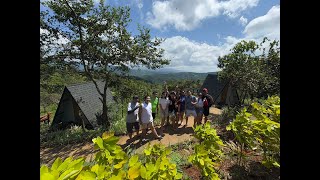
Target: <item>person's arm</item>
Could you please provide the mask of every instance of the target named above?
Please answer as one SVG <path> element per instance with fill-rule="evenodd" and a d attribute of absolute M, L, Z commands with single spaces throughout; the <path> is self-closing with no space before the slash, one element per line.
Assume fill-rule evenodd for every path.
<path fill-rule="evenodd" d="M 132 109 L 131 107 L 131 103 L 128 104 L 128 109 L 127 114 L 133 113 L 135 110 L 139 108 L 139 106 L 136 107 Z"/>
<path fill-rule="evenodd" d="M 139 107 L 138 105 L 139 111 L 138 113 L 139 119 L 140 124 L 142 124 L 141 118 L 142 114 L 142 104 L 140 103 Z"/>

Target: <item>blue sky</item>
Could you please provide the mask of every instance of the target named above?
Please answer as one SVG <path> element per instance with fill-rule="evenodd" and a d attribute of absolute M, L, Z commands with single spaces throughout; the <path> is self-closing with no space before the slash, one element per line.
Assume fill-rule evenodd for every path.
<path fill-rule="evenodd" d="M 218 57 L 227 54 L 232 47 L 238 42 L 242 40 L 251 40 L 260 41 L 265 35 L 271 39 L 280 39 L 280 0 L 226 0 L 222 1 L 212 0 L 120 0 L 107 0 L 106 3 L 113 6 L 129 6 L 131 9 L 131 14 L 132 22 L 128 28 L 133 34 L 137 34 L 137 23 L 151 29 L 151 35 L 154 37 L 166 38 L 166 41 L 162 43 L 161 47 L 165 50 L 165 57 L 171 59 L 171 64 L 163 69 L 167 70 L 198 72 L 210 72 L 219 70 L 216 65 Z"/>

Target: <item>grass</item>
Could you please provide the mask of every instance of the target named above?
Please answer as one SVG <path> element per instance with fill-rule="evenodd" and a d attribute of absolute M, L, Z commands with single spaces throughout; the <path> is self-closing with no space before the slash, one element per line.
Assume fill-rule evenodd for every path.
<path fill-rule="evenodd" d="M 81 127 L 82 126 L 73 126 L 69 129 L 56 131 L 52 132 L 48 132 L 49 126 L 50 125 L 45 124 L 41 124 L 40 129 L 40 146 L 43 147 L 50 147 L 55 146 L 72 144 L 91 141 L 91 139 L 101 135 L 104 131 L 102 129 L 92 130 L 87 130 L 84 132 Z"/>

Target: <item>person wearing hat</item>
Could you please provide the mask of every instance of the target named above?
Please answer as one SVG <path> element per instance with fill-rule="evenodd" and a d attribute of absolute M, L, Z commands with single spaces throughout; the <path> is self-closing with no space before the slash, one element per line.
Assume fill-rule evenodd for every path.
<path fill-rule="evenodd" d="M 139 119 L 138 115 L 139 109 L 138 111 L 139 105 L 139 100 L 138 96 L 133 96 L 133 98 L 131 102 L 129 102 L 128 107 L 127 115 L 126 120 L 126 124 L 127 132 L 129 136 L 130 140 L 132 137 L 133 131 L 133 127 L 135 130 L 138 137 L 139 133 Z"/>
<path fill-rule="evenodd" d="M 146 136 L 146 132 L 148 128 L 150 128 L 152 132 L 156 139 L 162 139 L 162 137 L 158 135 L 154 127 L 152 113 L 152 106 L 150 102 L 151 100 L 150 96 L 145 96 L 144 101 L 140 106 L 139 111 L 139 120 L 142 126 L 142 137 L 141 137 L 143 142 L 148 140 L 145 139 Z"/>
<path fill-rule="evenodd" d="M 208 94 L 208 90 L 207 88 L 203 88 L 203 115 L 205 116 L 204 120 L 205 118 L 204 123 L 206 123 L 207 122 L 209 113 L 209 109 L 213 104 L 214 103 L 213 100 L 212 96 Z M 201 124 L 201 121 L 200 122 Z"/>

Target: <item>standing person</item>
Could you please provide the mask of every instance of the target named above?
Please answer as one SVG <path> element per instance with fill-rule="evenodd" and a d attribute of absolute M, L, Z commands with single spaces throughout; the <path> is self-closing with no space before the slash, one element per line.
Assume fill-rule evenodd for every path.
<path fill-rule="evenodd" d="M 139 111 L 139 120 L 142 126 L 142 141 L 148 141 L 144 138 L 146 137 L 146 132 L 148 128 L 150 128 L 154 136 L 158 139 L 162 139 L 162 137 L 158 135 L 154 127 L 152 113 L 152 106 L 150 102 L 151 100 L 150 96 L 145 96 L 144 101 L 140 106 Z"/>
<path fill-rule="evenodd" d="M 169 115 L 169 114 L 168 110 L 170 101 L 169 100 L 167 97 L 167 96 L 166 92 L 162 92 L 161 98 L 159 100 L 160 113 L 161 123 L 161 134 L 163 134 L 164 127 L 165 123 L 166 120 Z"/>
<path fill-rule="evenodd" d="M 213 104 L 214 103 L 213 100 L 212 96 L 208 94 L 208 91 L 205 87 L 203 90 L 203 114 L 205 117 L 204 123 L 206 123 L 207 122 L 209 113 L 209 109 Z"/>
<path fill-rule="evenodd" d="M 185 96 L 186 98 L 185 94 L 185 91 L 181 90 L 180 93 L 180 94 L 178 102 L 178 111 L 179 119 L 181 120 L 181 124 L 182 124 L 185 111 Z"/>
<path fill-rule="evenodd" d="M 133 127 L 134 128 L 138 137 L 139 133 L 139 119 L 138 115 L 139 109 L 140 103 L 139 105 L 139 100 L 138 96 L 133 96 L 133 97 L 132 101 L 128 103 L 128 108 L 126 120 L 126 126 L 128 134 L 130 139 L 132 138 L 133 131 Z"/>
<path fill-rule="evenodd" d="M 175 92 L 174 91 L 170 93 L 170 99 L 169 112 L 169 116 L 171 120 L 173 127 L 174 128 L 176 128 L 178 123 L 178 118 L 177 114 L 178 110 L 177 100 Z"/>
<path fill-rule="evenodd" d="M 195 109 L 195 105 L 197 104 L 196 97 L 192 95 L 191 91 L 189 90 L 188 89 L 187 96 L 185 98 L 185 107 L 186 113 L 185 111 L 186 117 L 186 124 L 183 126 L 186 127 L 188 123 L 188 118 L 191 114 L 194 118 L 195 121 L 197 116 Z"/>
<path fill-rule="evenodd" d="M 197 123 L 197 125 L 201 124 L 203 116 L 203 96 L 201 92 L 198 95 L 198 97 L 196 107 L 197 119 L 194 123 L 194 128 L 196 125 Z"/>
<path fill-rule="evenodd" d="M 152 116 L 155 121 L 156 114 L 158 114 L 158 108 L 159 100 L 157 96 L 158 96 L 158 93 L 154 91 L 151 99 L 152 109 Z"/>

